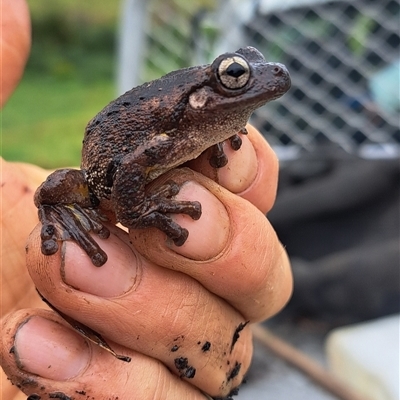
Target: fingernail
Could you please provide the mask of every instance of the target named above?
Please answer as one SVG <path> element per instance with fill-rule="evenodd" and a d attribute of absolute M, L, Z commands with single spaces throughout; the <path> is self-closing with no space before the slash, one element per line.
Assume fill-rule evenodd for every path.
<path fill-rule="evenodd" d="M 63 281 L 77 290 L 105 298 L 120 296 L 130 290 L 138 280 L 137 277 L 138 265 L 136 255 L 129 246 L 115 235 L 112 233 L 108 239 L 102 240 L 95 238 L 108 256 L 108 260 L 103 266 L 99 267 L 94 266 L 85 252 L 78 246 L 74 243 L 69 241 L 65 242 L 65 252 L 61 268 L 61 273 Z"/>
<path fill-rule="evenodd" d="M 38 375 L 42 377 L 61 381 L 73 378 L 82 373 L 88 365 L 90 358 L 90 351 L 87 342 L 81 337 L 70 329 L 58 323 L 41 317 L 36 316 L 30 318 L 19 326 L 14 341 L 14 351 L 18 367 L 24 371 Z"/>
<path fill-rule="evenodd" d="M 220 254 L 228 239 L 230 223 L 229 217 L 226 209 L 219 199 L 202 186 L 195 182 L 190 181 L 184 184 L 181 188 L 179 193 L 176 197 L 177 200 L 184 201 L 199 201 L 202 206 L 202 214 L 199 220 L 194 221 L 189 216 L 182 214 L 175 214 L 171 215 L 174 221 L 189 231 L 189 235 L 183 246 L 176 246 L 168 240 L 167 244 L 177 253 L 195 260 L 208 260 Z"/>
<path fill-rule="evenodd" d="M 258 162 L 256 153 L 253 145 L 249 139 L 245 136 L 241 135 L 242 139 L 242 144 L 240 149 L 236 151 L 232 149 L 228 142 L 224 142 L 224 151 L 228 159 L 228 164 L 224 167 L 218 170 L 219 183 L 233 193 L 240 193 L 249 188 L 257 176 L 258 168 Z"/>

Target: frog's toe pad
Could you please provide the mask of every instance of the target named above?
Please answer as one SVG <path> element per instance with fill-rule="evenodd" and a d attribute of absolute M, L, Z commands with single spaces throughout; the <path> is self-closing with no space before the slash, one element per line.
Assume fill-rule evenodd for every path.
<path fill-rule="evenodd" d="M 181 235 L 177 238 L 173 239 L 175 245 L 178 246 L 182 246 L 186 241 L 188 237 L 189 233 L 187 229 L 183 228 L 181 228 Z"/>
<path fill-rule="evenodd" d="M 240 136 L 236 134 L 229 138 L 231 146 L 232 149 L 236 151 L 240 149 L 242 145 L 242 140 Z"/>
<path fill-rule="evenodd" d="M 100 267 L 106 263 L 108 258 L 106 254 L 100 249 L 99 250 L 101 251 L 97 252 L 96 252 L 90 257 L 93 265 L 97 267 Z"/>
<path fill-rule="evenodd" d="M 222 152 L 224 151 L 215 150 L 213 147 L 212 152 L 212 154 L 209 159 L 209 164 L 210 164 L 212 168 L 221 168 L 227 165 L 228 161 L 226 154 Z"/>
<path fill-rule="evenodd" d="M 199 220 L 202 214 L 202 212 L 201 203 L 197 201 L 191 201 L 188 208 L 187 213 L 193 220 Z"/>
<path fill-rule="evenodd" d="M 58 250 L 59 247 L 57 241 L 52 239 L 48 239 L 50 240 L 42 240 L 41 248 L 41 252 L 45 255 L 51 255 L 55 254 Z"/>

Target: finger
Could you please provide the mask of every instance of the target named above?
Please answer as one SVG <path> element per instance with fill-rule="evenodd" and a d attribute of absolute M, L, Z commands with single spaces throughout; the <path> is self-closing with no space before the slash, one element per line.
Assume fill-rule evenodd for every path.
<path fill-rule="evenodd" d="M 192 386 L 171 373 L 164 365 L 152 358 L 114 344 L 118 350 L 129 355 L 133 360 L 129 363 L 122 362 L 110 356 L 103 350 L 87 341 L 65 325 L 63 320 L 52 312 L 43 310 L 25 309 L 8 316 L 4 322 L 2 329 L 1 360 L 2 366 L 13 384 L 18 386 L 26 395 L 36 394 L 42 400 L 51 398 L 74 399 L 81 397 L 87 399 L 151 399 L 168 400 L 183 399 L 204 400 L 204 396 Z"/>
<path fill-rule="evenodd" d="M 47 175 L 46 171 L 32 165 L 6 162 L 0 158 L 0 167 L 2 171 L 1 182 L 2 191 L 1 196 L 2 201 L 0 217 L 0 221 L 2 236 L 0 258 L 2 262 L 2 312 L 5 314 L 13 310 L 23 307 L 33 306 L 32 300 L 37 298 L 32 283 L 26 270 L 25 259 L 25 246 L 26 238 L 37 223 L 37 210 L 33 203 L 33 194 L 36 188 Z"/>
<path fill-rule="evenodd" d="M 279 311 L 289 299 L 292 289 L 292 279 L 290 265 L 285 251 L 269 222 L 261 212 L 249 202 L 223 188 L 209 179 L 188 169 L 182 169 L 165 175 L 156 183 L 161 186 L 164 180 L 173 180 L 183 187 L 177 196 L 179 200 L 199 201 L 202 205 L 202 217 L 195 222 L 186 216 L 178 214 L 172 218 L 189 231 L 189 237 L 183 246 L 177 247 L 172 242 L 165 239 L 165 235 L 156 229 L 132 230 L 130 236 L 135 248 L 146 258 L 161 266 L 182 272 L 194 278 L 210 291 L 226 300 L 243 314 L 245 320 L 256 321 L 266 319 Z"/>
<path fill-rule="evenodd" d="M 242 140 L 242 145 L 240 149 L 234 152 L 228 141 L 223 143 L 224 151 L 228 158 L 228 164 L 224 167 L 216 170 L 210 166 L 207 152 L 189 164 L 189 167 L 212 179 L 233 193 L 237 194 L 252 203 L 264 213 L 268 212 L 272 207 L 274 203 L 276 195 L 278 179 L 278 160 L 276 155 L 262 135 L 253 127 L 253 126 L 249 125 L 247 127 L 248 135 L 240 135 Z"/>
<path fill-rule="evenodd" d="M 26 1 L 22 0 L 2 0 L 1 5 L 2 23 L 1 30 L 2 34 L 0 38 L 2 53 L 2 57 L 1 64 L 2 72 L 0 76 L 1 84 L 0 106 L 2 107 L 15 88 L 21 77 L 28 57 L 31 41 L 31 36 L 29 10 Z"/>
<path fill-rule="evenodd" d="M 110 226 L 112 234 L 108 240 L 98 240 L 108 255 L 108 262 L 100 268 L 94 267 L 88 256 L 72 242 L 66 242 L 62 247 L 63 251 L 51 256 L 43 256 L 40 251 L 40 225 L 32 233 L 28 242 L 27 265 L 34 283 L 43 296 L 62 312 L 92 328 L 106 338 L 163 362 L 171 371 L 205 392 L 215 396 L 225 396 L 235 387 L 239 385 L 250 363 L 252 353 L 251 332 L 242 315 L 230 306 L 222 299 L 206 290 L 199 282 L 189 276 L 155 265 L 134 252 L 130 245 L 127 233 Z"/>

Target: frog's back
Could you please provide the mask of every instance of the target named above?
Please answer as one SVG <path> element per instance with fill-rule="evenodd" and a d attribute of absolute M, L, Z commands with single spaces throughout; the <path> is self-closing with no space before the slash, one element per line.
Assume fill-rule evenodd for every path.
<path fill-rule="evenodd" d="M 89 182 L 93 180 L 93 186 L 103 187 L 106 180 L 107 171 L 114 160 L 119 159 L 125 155 L 134 152 L 137 148 L 145 146 L 148 141 L 158 134 L 172 130 L 178 125 L 186 106 L 189 93 L 201 84 L 204 72 L 204 67 L 192 67 L 186 69 L 172 72 L 161 78 L 132 89 L 111 102 L 92 119 L 87 125 L 83 142 L 81 167 L 87 175 Z M 199 74 L 198 79 L 194 79 L 194 74 Z M 98 191 L 97 195 L 103 194 Z"/>
<path fill-rule="evenodd" d="M 138 132 L 147 131 L 152 127 L 163 126 L 167 123 L 166 118 L 169 114 L 173 114 L 173 110 L 182 103 L 191 91 L 201 84 L 202 79 L 194 79 L 194 74 L 203 72 L 205 68 L 200 66 L 172 72 L 158 79 L 141 85 L 130 90 L 111 102 L 92 119 L 87 125 L 85 135 L 85 139 L 95 135 L 97 140 L 102 135 L 108 136 L 112 132 L 118 137 L 122 127 L 126 127 L 130 132 L 134 131 Z"/>

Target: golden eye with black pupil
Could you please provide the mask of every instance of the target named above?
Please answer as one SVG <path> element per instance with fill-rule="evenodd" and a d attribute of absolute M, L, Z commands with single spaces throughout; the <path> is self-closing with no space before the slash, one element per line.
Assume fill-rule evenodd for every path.
<path fill-rule="evenodd" d="M 220 80 L 224 87 L 228 89 L 241 89 L 246 85 L 249 80 L 250 76 L 250 68 L 247 62 L 242 57 L 236 56 L 231 56 L 233 57 L 228 57 L 222 60 L 218 68 L 218 75 Z"/>

